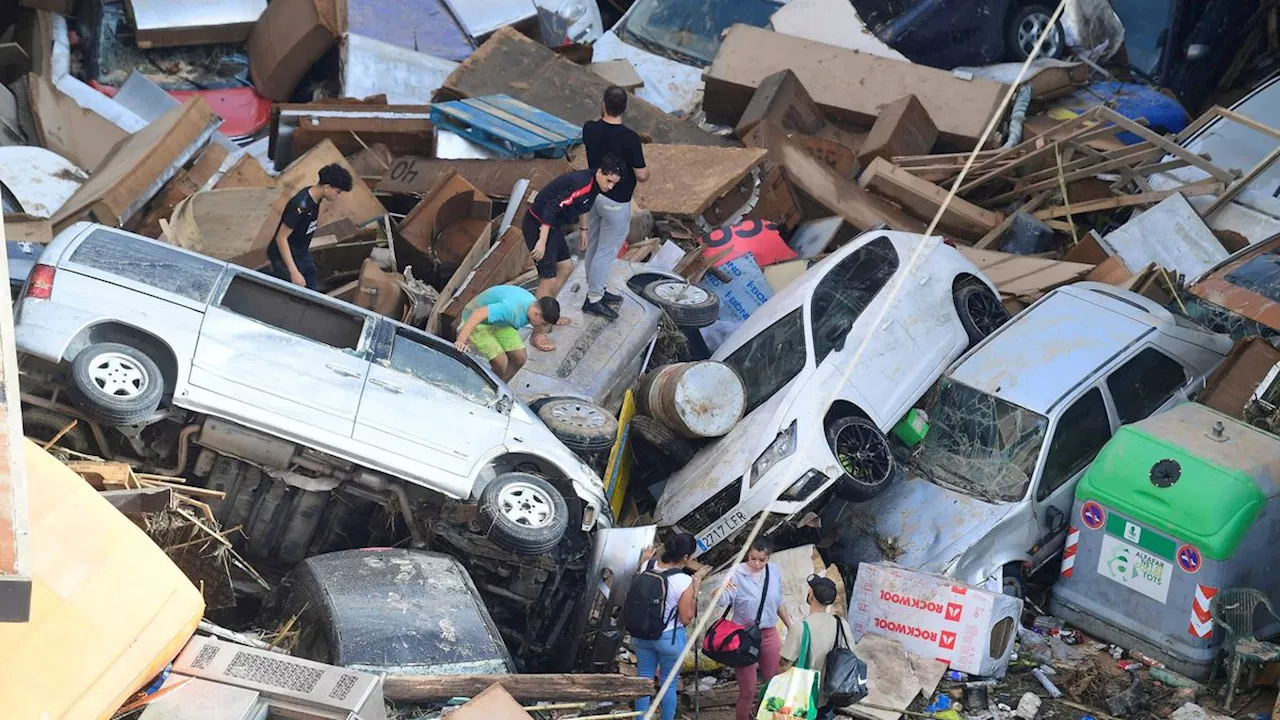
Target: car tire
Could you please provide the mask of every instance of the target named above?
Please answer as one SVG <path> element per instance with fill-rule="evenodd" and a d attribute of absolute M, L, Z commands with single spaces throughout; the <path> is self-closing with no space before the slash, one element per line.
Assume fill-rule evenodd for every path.
<path fill-rule="evenodd" d="M 970 346 L 975 345 L 1009 320 L 1010 316 L 998 297 L 985 286 L 977 284 L 966 284 L 957 289 L 953 296 L 954 305 L 961 323 L 968 337 Z"/>
<path fill-rule="evenodd" d="M 603 408 L 587 401 L 569 398 L 556 398 L 543 403 L 537 411 L 539 418 L 565 446 L 577 452 L 591 453 L 606 450 L 612 447 L 617 437 L 618 421 L 613 415 Z"/>
<path fill-rule="evenodd" d="M 24 435 L 43 445 L 56 436 L 74 420 L 72 417 L 43 408 L 28 406 L 22 409 L 21 413 Z M 83 423 L 78 423 L 60 438 L 55 445 L 77 453 L 88 454 L 93 453 L 93 441 L 88 430 Z"/>
<path fill-rule="evenodd" d="M 131 425 L 141 422 L 151 416 L 158 408 L 164 392 L 164 380 L 156 362 L 143 352 L 130 346 L 118 343 L 97 343 L 83 350 L 77 355 L 71 366 L 71 377 L 77 400 L 86 413 L 105 424 L 114 425 Z"/>
<path fill-rule="evenodd" d="M 691 461 L 696 453 L 695 447 L 686 439 L 678 435 L 663 423 L 652 417 L 637 415 L 631 419 L 629 425 L 630 435 L 634 442 L 645 446 L 663 458 L 676 469 L 683 467 Z"/>
<path fill-rule="evenodd" d="M 894 458 L 889 440 L 871 421 L 859 416 L 851 416 L 838 419 L 828 425 L 826 433 L 829 447 L 844 471 L 833 487 L 834 494 L 840 499 L 852 502 L 861 502 L 874 498 L 902 475 L 901 465 Z"/>
<path fill-rule="evenodd" d="M 496 544 L 518 555 L 541 555 L 556 547 L 568 529 L 568 505 L 558 490 L 543 478 L 524 472 L 511 472 L 497 476 L 485 487 L 480 499 L 480 514 L 487 520 L 488 538 Z"/>
<path fill-rule="evenodd" d="M 666 313 L 678 327 L 695 329 L 708 327 L 717 321 L 719 313 L 719 297 L 698 286 L 689 284 L 680 280 L 662 279 L 649 283 L 643 290 L 643 296 Z"/>
<path fill-rule="evenodd" d="M 1025 598 L 1025 580 L 1023 566 L 1021 562 L 1007 563 L 1002 569 L 1002 585 L 1001 589 L 1003 594 L 1021 599 Z"/>
<path fill-rule="evenodd" d="M 1018 62 L 1025 61 L 1048 20 L 1053 17 L 1054 8 L 1038 4 L 1028 4 L 1020 7 L 1014 6 L 1007 23 L 1005 36 L 1006 50 L 1010 60 Z M 1062 25 L 1058 22 L 1042 46 L 1039 57 L 1060 59 L 1066 54 L 1066 44 L 1065 35 Z"/>

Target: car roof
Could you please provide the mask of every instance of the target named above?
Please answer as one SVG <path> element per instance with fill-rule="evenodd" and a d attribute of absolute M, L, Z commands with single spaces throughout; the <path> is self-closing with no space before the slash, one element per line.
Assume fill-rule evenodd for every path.
<path fill-rule="evenodd" d="M 1144 318 L 1145 308 L 1120 305 L 1126 300 L 1078 286 L 1057 289 L 1004 326 L 954 367 L 950 374 L 951 379 L 991 394 L 1026 409 L 1045 414 L 1074 388 L 1127 347 L 1154 329 L 1161 319 L 1155 316 Z"/>

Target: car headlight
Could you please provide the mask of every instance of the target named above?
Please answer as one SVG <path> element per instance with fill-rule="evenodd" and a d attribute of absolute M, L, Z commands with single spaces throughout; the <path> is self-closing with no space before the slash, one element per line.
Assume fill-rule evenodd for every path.
<path fill-rule="evenodd" d="M 597 518 L 598 510 L 594 504 L 589 502 L 584 504 L 582 527 L 583 531 L 590 531 L 595 525 Z"/>
<path fill-rule="evenodd" d="M 779 500 L 792 501 L 799 501 L 808 498 L 830 479 L 826 475 L 815 469 L 812 469 L 779 496 Z"/>
<path fill-rule="evenodd" d="M 779 433 L 775 439 L 753 464 L 749 483 L 749 487 L 754 487 L 758 480 L 779 462 L 794 453 L 796 446 L 796 429 L 797 421 L 793 420 L 790 426 Z"/>

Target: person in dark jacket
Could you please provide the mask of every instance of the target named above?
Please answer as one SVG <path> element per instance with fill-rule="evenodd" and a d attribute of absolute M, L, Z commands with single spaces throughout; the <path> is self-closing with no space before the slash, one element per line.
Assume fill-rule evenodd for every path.
<path fill-rule="evenodd" d="M 325 200 L 335 200 L 343 193 L 352 191 L 353 179 L 349 171 L 339 164 L 334 163 L 321 168 L 318 173 L 318 184 L 302 189 L 290 199 L 283 212 L 272 241 L 266 250 L 272 273 L 280 278 L 313 290 L 318 290 L 317 268 L 309 249 L 317 225 L 321 202 Z"/>
<path fill-rule="evenodd" d="M 555 178 L 540 190 L 522 221 L 522 232 L 538 271 L 540 279 L 535 294 L 539 298 L 556 296 L 573 268 L 570 249 L 562 227 L 580 222 L 579 250 L 585 250 L 588 242 L 588 222 L 586 213 L 592 206 L 598 194 L 611 190 L 621 179 L 625 171 L 622 161 L 614 154 L 606 154 L 595 169 L 571 172 Z M 529 340 L 534 348 L 541 351 L 552 351 L 556 346 L 544 332 L 536 329 Z M 568 320 L 562 317 L 558 324 L 567 324 Z"/>

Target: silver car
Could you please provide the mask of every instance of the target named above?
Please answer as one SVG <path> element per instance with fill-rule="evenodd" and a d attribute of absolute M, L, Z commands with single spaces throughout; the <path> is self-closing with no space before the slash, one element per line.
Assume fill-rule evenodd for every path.
<path fill-rule="evenodd" d="M 1092 459 L 1120 425 L 1135 422 L 1186 400 L 1203 388 L 1206 377 L 1230 350 L 1230 338 L 1202 329 L 1140 295 L 1106 284 L 1082 282 L 1050 292 L 956 361 L 944 377 L 929 412 L 930 429 L 916 453 L 908 477 L 874 498 L 859 504 L 834 504 L 825 511 L 824 526 L 838 529 L 831 557 L 853 564 L 888 560 L 913 569 L 947 574 L 969 584 L 987 584 L 1021 595 L 1022 577 L 1056 557 L 1063 547 L 1076 485 Z"/>
<path fill-rule="evenodd" d="M 277 279 L 123 231 L 81 222 L 59 234 L 47 247 L 29 279 L 16 324 L 18 352 L 52 367 L 55 384 L 67 386 L 86 417 L 136 440 L 141 428 L 175 418 L 188 427 L 176 439 L 179 458 L 185 458 L 188 439 L 221 455 L 247 460 L 289 486 L 325 493 L 343 482 L 383 497 L 389 492 L 406 499 L 400 481 L 473 506 L 493 525 L 482 534 L 513 553 L 537 555 L 557 546 L 571 522 L 584 532 L 612 525 L 600 478 L 561 443 L 485 366 L 424 332 Z M 218 469 L 208 456 L 196 463 L 196 474 Z"/>

